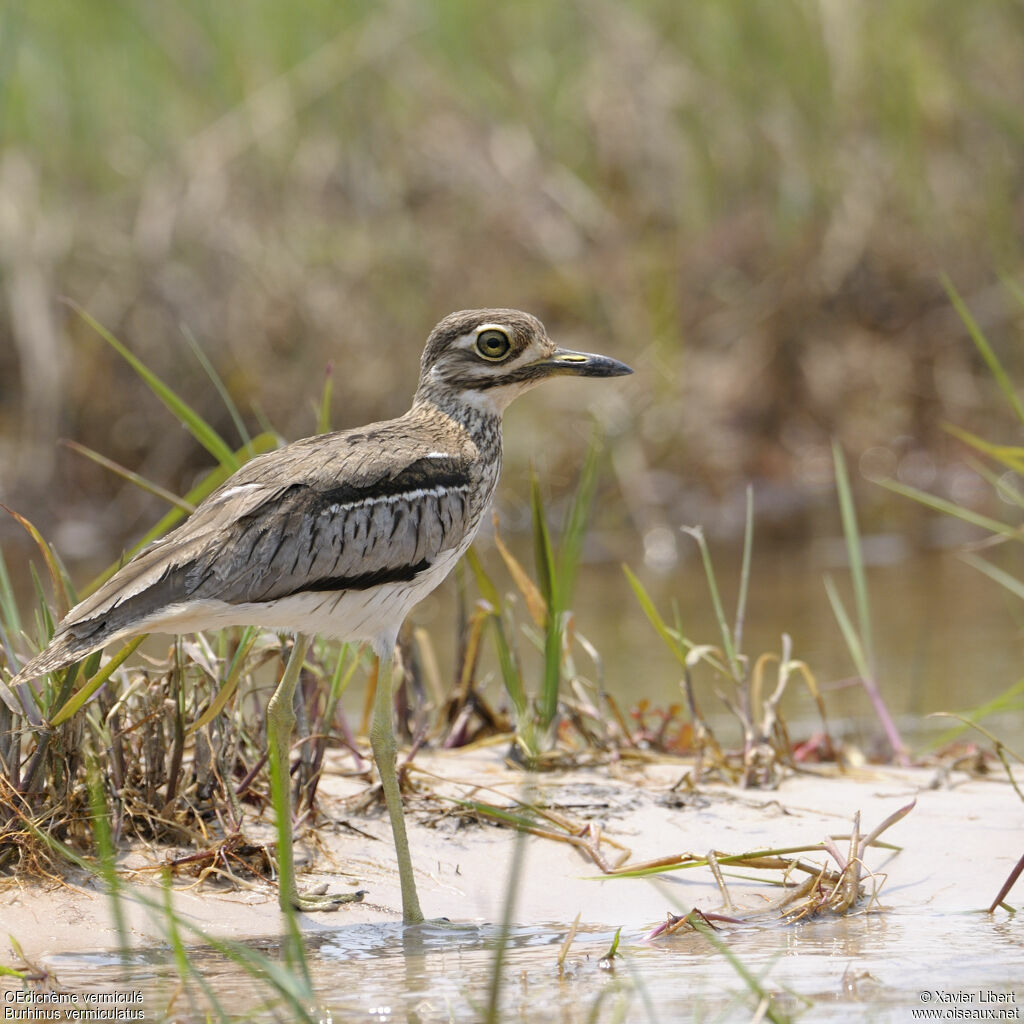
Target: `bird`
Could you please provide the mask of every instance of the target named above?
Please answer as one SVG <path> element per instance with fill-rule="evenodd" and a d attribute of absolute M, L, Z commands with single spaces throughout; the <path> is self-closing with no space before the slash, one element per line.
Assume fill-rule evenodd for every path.
<path fill-rule="evenodd" d="M 287 766 L 294 723 L 293 696 L 312 635 L 370 644 L 379 668 L 369 737 L 393 833 L 405 924 L 424 921 L 415 883 L 396 770 L 396 745 L 393 726 L 392 660 L 399 629 L 412 607 L 439 585 L 471 544 L 496 488 L 502 460 L 502 415 L 513 398 L 555 376 L 606 378 L 633 373 L 629 366 L 611 357 L 557 347 L 538 318 L 519 310 L 494 308 L 455 312 L 443 318 L 429 334 L 420 362 L 419 381 L 409 410 L 398 418 L 298 440 L 248 461 L 202 502 L 182 525 L 142 550 L 62 619 L 48 645 L 18 672 L 14 684 L 61 669 L 111 644 L 145 633 L 181 634 L 232 626 L 254 626 L 295 633 L 295 643 L 281 679 L 267 705 L 266 727 L 272 779 L 278 770 L 279 813 L 286 814 L 278 845 L 280 906 L 301 911 L 331 910 L 357 895 L 299 895 L 293 870 Z"/>

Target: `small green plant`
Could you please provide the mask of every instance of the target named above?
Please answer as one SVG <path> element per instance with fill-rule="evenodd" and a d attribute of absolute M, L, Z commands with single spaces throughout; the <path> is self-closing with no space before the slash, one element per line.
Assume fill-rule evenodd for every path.
<path fill-rule="evenodd" d="M 730 777 L 738 777 L 744 786 L 770 786 L 776 784 L 779 766 L 792 760 L 792 750 L 779 705 L 793 675 L 801 678 L 817 705 L 828 737 L 824 706 L 813 674 L 805 662 L 792 658 L 790 637 L 783 633 L 780 654 L 765 652 L 752 663 L 742 650 L 753 541 L 753 492 L 748 489 L 743 551 L 735 616 L 730 626 L 723 604 L 711 556 L 703 531 L 698 527 L 683 527 L 683 532 L 694 539 L 700 552 L 711 601 L 719 629 L 719 644 L 699 643 L 686 636 L 676 608 L 672 625 L 668 625 L 637 576 L 625 565 L 623 570 L 649 622 L 683 668 L 683 691 L 694 728 L 694 744 L 698 758 L 695 776 L 699 777 L 706 761 Z M 699 667 L 709 670 L 717 693 L 740 722 L 743 732 L 742 764 L 737 774 L 699 710 L 694 683 L 694 671 Z M 776 684 L 769 694 L 765 693 L 765 672 L 773 662 L 776 666 Z"/>
<path fill-rule="evenodd" d="M 531 696 L 514 640 L 518 630 L 511 603 L 505 599 L 477 553 L 472 549 L 466 556 L 481 598 L 470 627 L 471 642 L 463 659 L 459 691 L 466 693 L 475 668 L 481 632 L 486 625 L 490 625 L 502 681 L 513 710 L 517 741 L 525 757 L 533 762 L 550 742 L 550 733 L 556 719 L 566 680 L 576 677 L 571 652 L 576 642 L 592 655 L 596 655 L 591 645 L 573 627 L 572 600 L 589 515 L 597 486 L 602 450 L 598 437 L 592 438 L 574 495 L 569 505 L 557 545 L 552 542 L 544 502 L 536 475 L 531 477 L 531 513 L 536 583 L 504 543 L 496 525 L 495 544 L 517 592 L 522 596 L 532 624 L 520 627 L 543 656 L 540 684 Z"/>
<path fill-rule="evenodd" d="M 857 517 L 844 455 L 840 446 L 833 442 L 833 459 L 838 498 L 854 593 L 857 618 L 854 624 L 831 577 L 825 576 L 825 587 L 829 600 L 862 685 L 886 734 L 895 760 L 901 764 L 908 764 L 910 759 L 900 734 L 883 698 L 877 682 L 877 663 L 874 646 L 869 594 Z"/>

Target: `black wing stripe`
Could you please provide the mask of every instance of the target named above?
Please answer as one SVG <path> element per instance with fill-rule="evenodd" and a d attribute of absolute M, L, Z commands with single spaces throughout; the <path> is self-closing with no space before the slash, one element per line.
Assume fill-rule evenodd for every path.
<path fill-rule="evenodd" d="M 335 487 L 318 492 L 319 501 L 325 506 L 353 504 L 398 497 L 414 491 L 440 489 L 447 490 L 469 487 L 472 482 L 467 468 L 463 460 L 455 458 L 433 458 L 423 457 L 411 463 L 393 475 L 384 477 L 369 483 L 343 483 Z"/>
<path fill-rule="evenodd" d="M 384 568 L 358 575 L 322 577 L 318 579 L 306 581 L 291 591 L 273 596 L 275 600 L 308 592 L 336 592 L 366 590 L 381 585 L 390 583 L 409 582 L 430 566 L 430 562 L 426 558 L 414 564 L 390 568 Z"/>

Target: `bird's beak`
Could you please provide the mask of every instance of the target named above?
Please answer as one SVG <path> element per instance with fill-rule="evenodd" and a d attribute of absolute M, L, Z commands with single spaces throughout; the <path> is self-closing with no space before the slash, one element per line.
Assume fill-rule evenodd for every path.
<path fill-rule="evenodd" d="M 548 374 L 566 374 L 587 377 L 612 377 L 632 374 L 633 370 L 625 364 L 615 359 L 602 355 L 557 348 L 551 355 L 532 365 Z"/>

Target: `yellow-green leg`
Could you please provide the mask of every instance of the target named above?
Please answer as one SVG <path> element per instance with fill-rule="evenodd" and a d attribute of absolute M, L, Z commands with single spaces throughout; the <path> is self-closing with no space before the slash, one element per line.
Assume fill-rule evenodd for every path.
<path fill-rule="evenodd" d="M 396 769 L 396 746 L 392 718 L 392 675 L 393 643 L 383 652 L 378 648 L 378 676 L 370 734 L 371 745 L 381 781 L 385 801 L 390 818 L 395 845 L 403 906 L 403 920 L 405 924 L 418 924 L 424 920 L 417 895 Z"/>
<path fill-rule="evenodd" d="M 299 634 L 296 639 L 281 680 L 267 705 L 267 734 L 273 802 L 277 821 L 278 842 L 277 851 L 279 882 L 279 901 L 283 911 L 292 908 L 302 911 L 324 911 L 335 910 L 344 903 L 361 901 L 363 893 L 302 896 L 298 894 L 294 865 L 290 787 L 289 778 L 290 744 L 295 722 L 293 699 L 304 659 L 310 645 L 310 637 Z"/>

